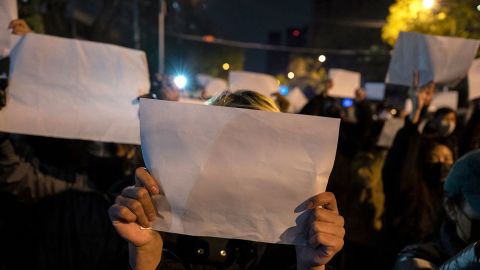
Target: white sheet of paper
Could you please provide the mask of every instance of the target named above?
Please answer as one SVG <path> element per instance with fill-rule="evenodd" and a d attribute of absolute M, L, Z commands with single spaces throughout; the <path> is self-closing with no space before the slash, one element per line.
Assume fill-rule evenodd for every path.
<path fill-rule="evenodd" d="M 480 59 L 474 60 L 468 74 L 469 92 L 469 100 L 480 98 Z"/>
<path fill-rule="evenodd" d="M 390 148 L 392 145 L 394 140 L 397 133 L 404 125 L 405 121 L 404 119 L 396 118 L 386 119 L 381 133 L 381 134 L 377 143 L 378 146 L 383 147 Z"/>
<path fill-rule="evenodd" d="M 350 71 L 341 69 L 329 69 L 329 76 L 333 83 L 333 87 L 328 91 L 328 95 L 334 97 L 350 98 L 354 98 L 356 89 L 360 88 L 361 78 L 361 74 L 357 72 Z"/>
<path fill-rule="evenodd" d="M 460 82 L 466 75 L 477 52 L 480 42 L 477 40 L 439 36 L 427 35 L 410 32 L 401 32 L 397 40 L 390 63 L 386 81 L 388 83 L 407 86 L 411 86 L 413 75 L 417 69 L 420 73 L 420 85 L 423 85 L 433 80 L 437 83 L 450 86 L 454 86 Z"/>
<path fill-rule="evenodd" d="M 200 85 L 204 88 L 206 97 L 212 97 L 217 95 L 223 92 L 224 91 L 228 90 L 228 84 L 225 80 L 207 75 L 203 74 L 199 74 L 198 76 L 197 74 L 197 81 L 198 79 Z"/>
<path fill-rule="evenodd" d="M 440 108 L 446 107 L 455 110 L 459 109 L 458 108 L 458 101 L 459 97 L 457 91 L 450 91 L 448 92 L 437 92 L 432 99 L 432 101 L 428 109 L 430 111 L 435 111 Z"/>
<path fill-rule="evenodd" d="M 290 104 L 288 111 L 288 112 L 295 113 L 299 112 L 308 102 L 308 100 L 302 91 L 297 87 L 296 86 L 293 90 L 289 91 L 288 95 L 286 97 Z"/>
<path fill-rule="evenodd" d="M 140 144 L 139 130 L 138 105 L 137 97 L 149 91 L 149 75 L 144 52 L 111 45 L 33 34 L 27 34 L 11 53 L 11 79 L 7 95 L 7 105 L 0 112 L 0 131 L 45 136 L 110 142 Z"/>
<path fill-rule="evenodd" d="M 302 208 L 301 204 L 313 196 L 325 190 L 335 157 L 339 126 L 339 119 L 213 106 L 194 105 L 166 101 L 141 99 L 140 106 L 142 150 L 148 171 L 160 182 L 166 196 L 153 197 L 160 217 L 152 226 L 157 230 L 199 236 L 207 236 L 277 243 L 306 245 L 305 239 L 301 232 L 310 213 Z"/>
<path fill-rule="evenodd" d="M 372 82 L 369 82 L 365 83 L 365 90 L 367 95 L 367 99 L 374 100 L 383 100 L 385 96 L 385 89 L 386 87 L 384 83 Z"/>
<path fill-rule="evenodd" d="M 7 57 L 10 51 L 10 29 L 8 29 L 9 23 L 13 20 L 18 18 L 17 4 L 17 0 L 1 0 L 0 3 L 0 58 Z"/>
<path fill-rule="evenodd" d="M 278 92 L 279 84 L 276 78 L 272 76 L 267 74 L 251 72 L 243 71 L 231 71 L 229 74 L 229 87 L 231 91 L 246 90 L 252 90 L 260 93 L 268 97 L 273 93 Z"/>

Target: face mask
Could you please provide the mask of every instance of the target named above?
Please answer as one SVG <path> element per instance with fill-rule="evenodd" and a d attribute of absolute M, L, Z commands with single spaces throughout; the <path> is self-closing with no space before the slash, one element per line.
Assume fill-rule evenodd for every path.
<path fill-rule="evenodd" d="M 456 124 L 452 122 L 446 121 L 442 121 L 439 125 L 438 130 L 438 134 L 443 137 L 446 137 L 452 134 L 454 131 L 456 127 Z"/>
<path fill-rule="evenodd" d="M 439 163 L 425 163 L 422 169 L 423 169 L 423 177 L 425 181 L 429 184 L 433 185 L 437 185 L 443 183 L 449 172 L 452 165 L 438 162 Z"/>

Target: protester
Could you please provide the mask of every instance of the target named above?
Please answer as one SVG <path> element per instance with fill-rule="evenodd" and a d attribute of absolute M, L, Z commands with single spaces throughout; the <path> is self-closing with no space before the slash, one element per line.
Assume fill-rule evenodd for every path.
<path fill-rule="evenodd" d="M 130 265 L 135 269 L 156 269 L 162 258 L 163 239 L 159 232 L 151 230 L 144 230 L 139 226 L 148 227 L 155 218 L 155 208 L 151 200 L 150 195 L 162 194 L 162 189 L 146 170 L 140 168 L 136 170 L 137 182 L 135 186 L 124 189 L 121 195 L 117 197 L 116 202 L 109 210 L 109 214 L 115 228 L 122 237 L 129 241 L 130 259 Z M 314 219 L 309 228 L 309 246 L 305 247 L 296 246 L 297 269 L 325 269 L 325 266 L 342 247 L 344 232 L 343 226 L 344 222 L 338 211 L 335 198 L 332 193 L 320 193 L 311 200 L 310 210 Z M 252 91 L 239 91 L 235 93 L 226 92 L 209 100 L 210 105 L 233 107 L 276 112 L 280 111 L 271 99 Z M 272 258 L 262 258 L 258 264 L 259 269 L 269 268 L 273 265 L 265 265 L 262 260 L 282 261 L 279 255 Z M 287 265 L 278 265 L 285 269 L 289 269 Z"/>
<path fill-rule="evenodd" d="M 413 110 L 410 116 L 405 119 L 405 125 L 397 134 L 385 162 L 382 173 L 385 196 L 385 228 L 387 248 L 385 258 L 392 263 L 398 251 L 406 245 L 418 242 L 426 239 L 439 228 L 442 215 L 441 208 L 443 180 L 454 160 L 453 151 L 446 145 L 434 140 L 427 140 L 419 131 L 418 126 L 424 116 L 433 96 L 435 85 L 430 83 L 415 92 Z"/>
<path fill-rule="evenodd" d="M 435 239 L 426 243 L 409 246 L 404 249 L 399 255 L 394 270 L 434 269 L 455 270 L 467 270 L 480 269 L 480 165 L 480 150 L 475 150 L 458 160 L 453 167 L 446 180 L 444 187 L 445 193 L 443 207 L 447 215 L 443 220 L 442 229 Z"/>

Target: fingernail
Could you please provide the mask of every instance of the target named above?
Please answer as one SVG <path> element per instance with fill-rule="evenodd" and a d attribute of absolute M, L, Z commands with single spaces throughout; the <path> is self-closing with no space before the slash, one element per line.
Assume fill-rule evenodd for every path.
<path fill-rule="evenodd" d="M 309 201 L 307 207 L 310 209 L 314 208 L 314 203 L 311 201 Z"/>
<path fill-rule="evenodd" d="M 155 186 L 151 186 L 151 190 L 153 194 L 158 194 L 159 193 L 159 189 Z"/>

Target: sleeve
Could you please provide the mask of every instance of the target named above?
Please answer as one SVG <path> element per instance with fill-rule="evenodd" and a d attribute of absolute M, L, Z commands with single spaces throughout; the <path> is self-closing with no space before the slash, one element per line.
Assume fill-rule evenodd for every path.
<path fill-rule="evenodd" d="M 480 242 L 476 242 L 463 250 L 455 256 L 440 266 L 439 270 L 461 270 L 480 269 Z"/>
<path fill-rule="evenodd" d="M 13 146 L 8 139 L 0 140 L 0 190 L 10 193 L 16 197 L 21 201 L 35 201 L 44 197 L 60 193 L 67 190 L 90 191 L 87 182 L 86 176 L 78 175 L 73 183 L 61 180 L 41 172 L 32 164 L 23 160 L 17 155 Z"/>
<path fill-rule="evenodd" d="M 415 172 L 416 174 L 417 159 L 421 144 L 421 136 L 417 129 L 418 125 L 412 123 L 406 118 L 404 127 L 399 130 L 387 155 L 382 171 L 382 176 L 384 188 L 386 204 L 385 210 L 389 212 L 393 210 L 392 214 L 397 215 L 396 206 L 404 205 L 402 200 L 408 200 L 410 195 L 406 196 L 404 195 L 411 193 L 416 186 L 415 180 L 416 178 Z"/>

